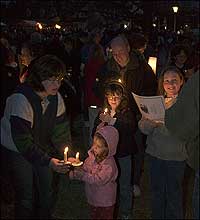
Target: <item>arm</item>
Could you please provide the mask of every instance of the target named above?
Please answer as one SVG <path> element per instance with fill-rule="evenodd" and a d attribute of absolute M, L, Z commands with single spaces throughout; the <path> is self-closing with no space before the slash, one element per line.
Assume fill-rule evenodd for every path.
<path fill-rule="evenodd" d="M 173 135 L 182 140 L 185 141 L 195 138 L 195 136 L 199 135 L 199 81 L 199 73 L 195 73 L 191 79 L 189 79 L 182 89 L 182 90 L 178 98 L 176 103 L 170 108 L 166 110 L 165 119 L 165 124 L 166 126 Z"/>
<path fill-rule="evenodd" d="M 153 132 L 154 128 L 158 127 L 158 125 L 160 125 L 155 122 L 151 120 L 144 118 L 143 118 L 138 122 L 138 126 L 142 133 L 146 134 L 147 135 L 151 134 Z"/>
<path fill-rule="evenodd" d="M 113 177 L 113 170 L 111 166 L 109 165 L 103 165 L 101 170 L 99 170 L 99 172 L 94 173 L 86 172 L 83 170 L 75 170 L 73 174 L 73 178 L 81 180 L 90 184 L 100 185 L 104 185 L 108 183 Z"/>

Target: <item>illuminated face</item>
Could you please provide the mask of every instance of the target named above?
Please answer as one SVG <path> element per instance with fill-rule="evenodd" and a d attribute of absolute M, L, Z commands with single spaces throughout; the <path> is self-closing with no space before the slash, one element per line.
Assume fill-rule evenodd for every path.
<path fill-rule="evenodd" d="M 167 97 L 173 97 L 177 95 L 178 95 L 178 94 L 183 83 L 183 81 L 178 74 L 178 73 L 171 71 L 169 71 L 164 74 L 163 87 L 167 95 Z"/>
<path fill-rule="evenodd" d="M 187 58 L 187 56 L 183 50 L 181 50 L 181 52 L 175 56 L 175 61 L 178 65 L 182 65 L 186 62 Z"/>
<path fill-rule="evenodd" d="M 115 111 L 116 109 L 119 105 L 121 101 L 121 98 L 123 98 L 115 93 L 113 94 L 115 95 L 109 94 L 111 95 L 107 95 L 108 104 L 112 107 L 110 108 Z"/>
<path fill-rule="evenodd" d="M 122 67 L 126 66 L 129 60 L 129 53 L 128 48 L 124 45 L 120 45 L 120 44 L 118 45 L 114 44 L 116 45 L 111 45 L 113 58 L 114 58 L 117 63 Z"/>
<path fill-rule="evenodd" d="M 57 78 L 54 76 L 46 80 L 42 81 L 42 85 L 44 86 L 46 94 L 48 95 L 46 96 L 51 95 L 56 95 L 60 87 L 62 79 Z"/>
<path fill-rule="evenodd" d="M 105 148 L 104 149 L 104 144 L 102 140 L 95 136 L 94 137 L 92 146 L 92 150 L 95 157 L 100 156 L 103 152 Z"/>
<path fill-rule="evenodd" d="M 27 48 L 22 48 L 21 50 L 21 54 L 20 59 L 21 57 L 21 63 L 26 66 L 28 66 L 33 59 L 33 57 L 32 57 L 29 49 Z"/>

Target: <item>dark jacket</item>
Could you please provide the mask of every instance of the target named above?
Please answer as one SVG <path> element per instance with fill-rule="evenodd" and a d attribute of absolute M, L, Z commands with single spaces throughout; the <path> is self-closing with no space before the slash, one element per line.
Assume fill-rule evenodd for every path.
<path fill-rule="evenodd" d="M 116 121 L 114 125 L 113 126 L 118 130 L 119 134 L 119 141 L 118 143 L 116 157 L 123 157 L 128 155 L 135 154 L 137 151 L 137 145 L 135 141 L 135 137 L 134 135 L 136 131 L 137 126 L 136 122 L 137 123 L 134 119 L 134 116 L 131 110 L 128 108 L 121 110 L 122 111 L 116 113 L 113 117 L 114 118 L 116 118 Z M 99 120 L 99 114 L 103 111 L 100 111 L 94 122 L 94 125 L 92 134 L 93 136 L 95 132 L 97 127 L 101 122 L 100 118 Z"/>

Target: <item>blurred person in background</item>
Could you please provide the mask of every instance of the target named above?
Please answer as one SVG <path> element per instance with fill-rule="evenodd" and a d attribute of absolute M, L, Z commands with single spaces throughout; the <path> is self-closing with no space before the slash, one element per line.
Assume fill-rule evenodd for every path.
<path fill-rule="evenodd" d="M 44 55 L 44 49 L 42 45 L 38 43 L 36 44 L 29 41 L 26 42 L 22 44 L 20 53 L 18 57 L 18 59 L 20 70 L 20 81 L 22 84 L 25 80 L 27 76 L 27 68 L 33 59 L 34 59 L 42 55 Z"/>
<path fill-rule="evenodd" d="M 2 118 L 4 110 L 6 103 L 6 101 L 7 97 L 11 95 L 11 94 L 19 83 L 19 70 L 18 65 L 15 59 L 15 55 L 13 51 L 8 47 L 5 47 L 1 42 L 0 45 L 0 61 L 1 59 L 0 66 L 1 72 L 0 76 L 1 86 L 0 92 L 1 90 L 0 98 L 1 102 L 0 113 Z"/>
<path fill-rule="evenodd" d="M 189 77 L 193 74 L 193 68 L 192 63 L 187 62 L 190 56 L 191 56 L 190 51 L 190 49 L 183 45 L 176 44 L 171 50 L 170 52 L 170 56 L 169 65 L 172 66 L 172 65 L 178 68 L 182 73 L 184 77 L 185 81 L 187 81 Z"/>

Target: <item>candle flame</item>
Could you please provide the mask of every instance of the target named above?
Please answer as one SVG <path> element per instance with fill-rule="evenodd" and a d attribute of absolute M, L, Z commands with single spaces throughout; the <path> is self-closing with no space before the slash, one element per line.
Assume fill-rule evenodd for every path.
<path fill-rule="evenodd" d="M 67 146 L 64 151 L 64 153 L 67 153 L 69 148 Z"/>
<path fill-rule="evenodd" d="M 38 29 L 42 29 L 43 28 L 41 24 L 42 23 L 37 22 L 36 25 L 40 28 Z"/>
<path fill-rule="evenodd" d="M 76 160 L 79 160 L 79 155 L 80 155 L 78 151 L 76 154 Z"/>
<path fill-rule="evenodd" d="M 104 111 L 104 113 L 107 113 L 108 112 L 108 108 L 105 108 Z"/>

